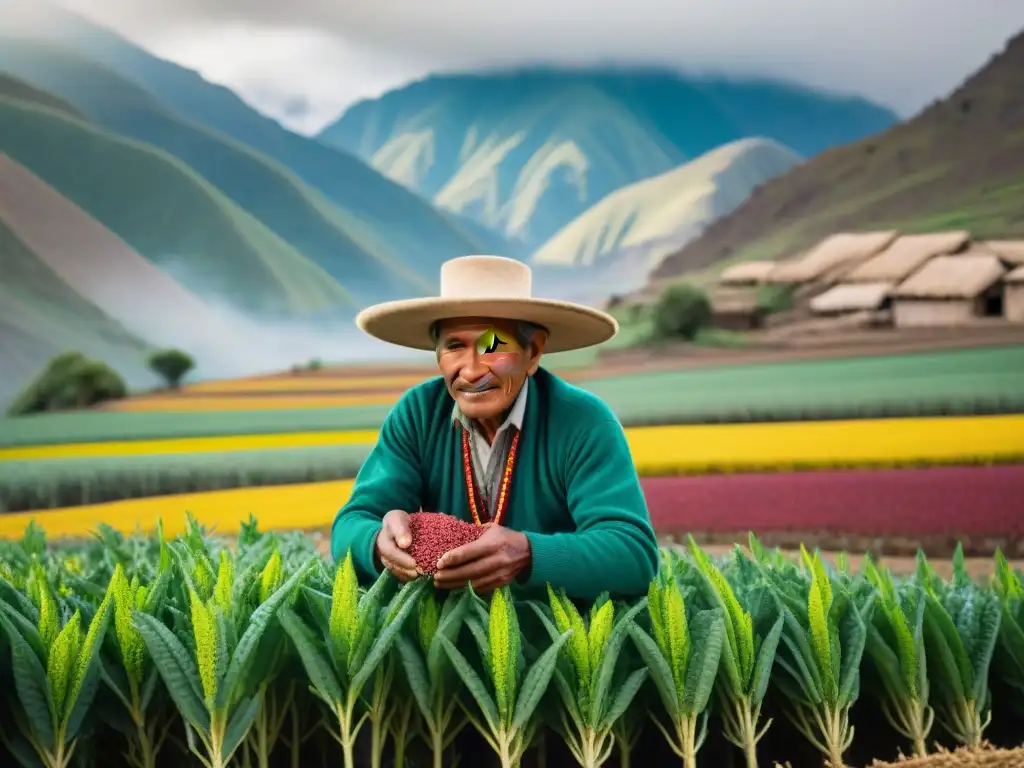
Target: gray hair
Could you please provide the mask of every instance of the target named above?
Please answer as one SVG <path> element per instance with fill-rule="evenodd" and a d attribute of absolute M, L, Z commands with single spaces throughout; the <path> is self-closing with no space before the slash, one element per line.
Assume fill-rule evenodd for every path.
<path fill-rule="evenodd" d="M 516 341 L 522 348 L 526 349 L 533 340 L 534 336 L 539 332 L 546 332 L 545 327 L 523 320 L 515 320 L 513 323 L 513 333 Z M 439 340 L 442 321 L 438 320 L 431 324 L 429 332 L 432 343 L 436 346 Z"/>

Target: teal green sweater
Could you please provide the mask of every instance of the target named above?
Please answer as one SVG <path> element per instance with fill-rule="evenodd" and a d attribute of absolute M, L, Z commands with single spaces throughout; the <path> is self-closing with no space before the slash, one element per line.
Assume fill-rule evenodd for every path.
<path fill-rule="evenodd" d="M 659 563 L 658 546 L 624 432 L 615 415 L 600 399 L 540 368 L 531 381 L 504 525 L 526 533 L 532 548 L 532 567 L 516 592 L 541 595 L 546 583 L 565 589 L 571 598 L 590 600 L 606 590 L 618 598 L 645 595 Z M 372 545 L 383 516 L 390 510 L 444 512 L 470 522 L 459 431 L 452 423 L 453 402 L 440 376 L 406 391 L 386 418 L 375 446 L 358 473 L 350 499 L 339 512 L 332 527 L 331 552 L 338 561 L 351 549 L 358 573 L 365 579 L 378 577 Z"/>

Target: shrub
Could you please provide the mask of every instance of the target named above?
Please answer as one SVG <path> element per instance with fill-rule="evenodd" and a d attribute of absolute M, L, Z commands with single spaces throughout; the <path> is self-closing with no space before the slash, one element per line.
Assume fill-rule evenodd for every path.
<path fill-rule="evenodd" d="M 756 290 L 756 304 L 757 308 L 767 314 L 779 313 L 793 308 L 794 304 L 793 294 L 795 290 L 789 285 L 780 285 L 762 284 Z"/>
<path fill-rule="evenodd" d="M 155 352 L 147 359 L 147 366 L 165 381 L 166 385 L 173 389 L 178 387 L 185 375 L 195 367 L 195 363 L 192 357 L 185 352 L 177 349 L 167 349 Z"/>
<path fill-rule="evenodd" d="M 218 540 L 189 518 L 182 535 L 123 536 L 103 525 L 89 542 L 49 548 L 41 529 L 31 525 L 20 542 L 0 542 L 0 675 L 6 684 L 0 765 L 68 765 L 151 768 L 158 764 L 260 767 L 332 764 L 408 768 L 476 763 L 464 748 L 463 731 L 476 731 L 504 768 L 544 745 L 556 755 L 550 765 L 729 765 L 743 754 L 745 765 L 842 763 L 850 752 L 887 759 L 901 749 L 919 753 L 999 741 L 995 720 L 1024 702 L 1024 590 L 1021 577 L 997 551 L 991 585 L 970 580 L 959 549 L 950 579 L 940 578 L 922 554 L 916 573 L 898 578 L 874 562 L 853 573 L 842 556 L 834 567 L 805 549 L 795 562 L 750 537 L 749 548 L 713 558 L 691 541 L 688 549 L 667 549 L 648 594 L 628 601 L 605 594 L 587 605 L 553 585 L 534 595 L 503 589 L 484 597 L 467 588 L 439 594 L 428 576 L 403 585 L 387 574 L 360 585 L 350 552 L 337 566 L 326 564 L 303 534 L 264 534 L 250 518 L 235 541 Z M 1004 746 L 1022 739 L 1011 715 Z"/>
<path fill-rule="evenodd" d="M 120 375 L 105 363 L 91 359 L 76 350 L 60 354 L 51 360 L 41 374 L 18 395 L 9 407 L 8 415 L 14 416 L 56 410 L 89 407 L 108 400 L 122 398 L 127 394 L 127 387 Z"/>
<path fill-rule="evenodd" d="M 700 329 L 710 324 L 712 317 L 712 306 L 706 294 L 694 286 L 687 284 L 679 284 L 667 288 L 660 298 L 653 311 L 653 330 L 655 337 L 665 340 L 672 339 L 692 340 Z"/>

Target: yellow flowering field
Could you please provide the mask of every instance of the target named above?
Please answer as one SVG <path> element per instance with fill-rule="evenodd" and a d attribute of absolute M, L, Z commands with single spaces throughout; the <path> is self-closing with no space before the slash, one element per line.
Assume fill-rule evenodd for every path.
<path fill-rule="evenodd" d="M 1024 415 L 846 420 L 811 422 L 763 423 L 650 427 L 627 430 L 633 458 L 641 474 L 655 475 L 705 471 L 735 471 L 795 467 L 880 466 L 920 463 L 941 464 L 982 460 L 1005 461 L 1024 459 Z"/>
<path fill-rule="evenodd" d="M 769 468 L 776 466 L 840 466 L 848 464 L 878 465 L 920 462 L 944 463 L 988 457 L 999 461 L 1024 456 L 1024 415 L 878 419 L 633 427 L 625 429 L 636 465 L 643 475 L 674 474 L 685 471 Z M 373 443 L 378 435 L 375 429 L 289 433 L 23 446 L 0 449 L 0 461 L 13 460 L 196 453 Z"/>
<path fill-rule="evenodd" d="M 329 526 L 337 511 L 348 500 L 353 480 L 342 481 L 267 487 L 250 487 L 227 490 L 132 499 L 63 509 L 0 515 L 0 539 L 20 539 L 31 520 L 35 519 L 53 538 L 87 536 L 103 522 L 127 534 L 139 528 L 147 531 L 156 529 L 158 520 L 163 519 L 165 534 L 174 536 L 184 531 L 186 512 L 190 512 L 206 526 L 215 528 L 222 533 L 237 532 L 240 521 L 247 519 L 250 513 L 258 516 L 262 527 L 268 530 L 293 529 L 307 530 Z"/>
<path fill-rule="evenodd" d="M 838 467 L 1024 461 L 1024 416 L 994 416 L 813 422 L 631 428 L 626 431 L 638 473 L 647 476 Z M 223 530 L 236 530 L 239 521 L 255 513 L 268 528 L 318 528 L 328 526 L 338 508 L 347 500 L 352 480 L 276 485 L 140 498 L 52 510 L 0 514 L 0 537 L 19 537 L 30 519 L 36 518 L 57 536 L 84 534 L 102 520 L 122 530 L 153 526 L 160 516 L 178 520 L 186 510 Z M 376 433 L 368 432 L 315 433 L 140 442 L 133 447 L 155 453 L 285 447 L 372 442 Z M 130 443 L 55 446 L 65 455 L 97 456 L 89 450 L 105 450 L 108 457 L 134 446 Z M 40 449 L 19 448 L 22 457 Z"/>

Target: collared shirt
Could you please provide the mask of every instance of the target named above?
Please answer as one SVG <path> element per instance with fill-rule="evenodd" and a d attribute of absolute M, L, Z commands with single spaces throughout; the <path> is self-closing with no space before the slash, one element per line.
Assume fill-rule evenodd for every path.
<path fill-rule="evenodd" d="M 474 476 L 481 490 L 485 495 L 489 515 L 493 518 L 500 490 L 503 472 L 515 431 L 521 431 L 524 420 L 529 379 L 527 377 L 508 416 L 496 433 L 493 443 L 489 444 L 483 437 L 476 426 L 460 409 L 458 403 L 454 405 L 452 416 L 453 422 L 458 421 L 471 432 L 471 459 Z"/>

